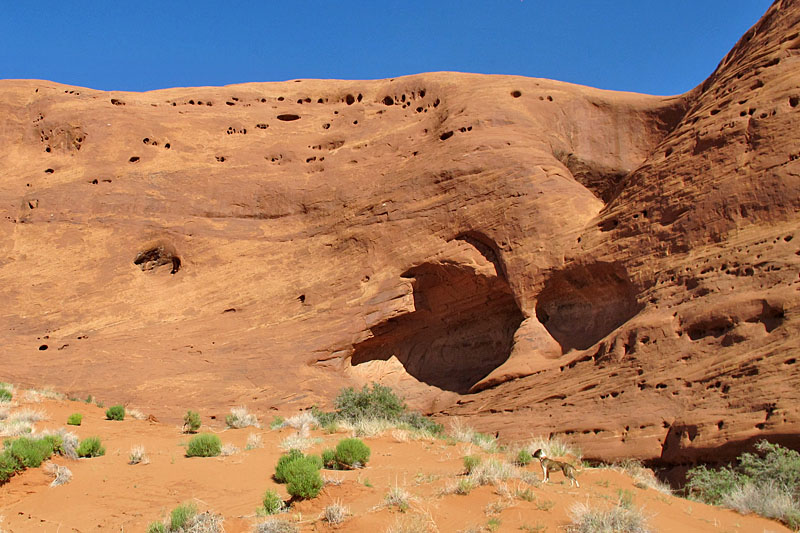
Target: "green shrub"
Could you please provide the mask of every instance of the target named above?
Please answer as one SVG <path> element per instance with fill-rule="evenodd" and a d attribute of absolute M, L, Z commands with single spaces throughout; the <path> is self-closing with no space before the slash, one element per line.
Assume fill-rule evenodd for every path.
<path fill-rule="evenodd" d="M 166 526 L 161 522 L 153 522 L 148 526 L 147 533 L 168 533 Z"/>
<path fill-rule="evenodd" d="M 311 461 L 306 458 L 297 459 L 288 463 L 285 472 L 287 487 L 287 491 L 292 497 L 297 498 L 309 499 L 317 496 L 321 490 L 324 484 L 317 466 Z"/>
<path fill-rule="evenodd" d="M 124 419 L 125 414 L 125 410 L 124 406 L 120 405 L 116 405 L 111 407 L 106 410 L 106 416 L 108 420 L 113 420 L 120 421 Z"/>
<path fill-rule="evenodd" d="M 222 445 L 218 436 L 210 433 L 205 433 L 194 436 L 188 443 L 186 455 L 188 457 L 211 457 L 218 456 L 221 452 Z"/>
<path fill-rule="evenodd" d="M 89 437 L 81 441 L 76 451 L 77 456 L 86 458 L 104 456 L 106 449 L 101 445 L 101 441 L 99 437 Z"/>
<path fill-rule="evenodd" d="M 477 466 L 481 464 L 481 458 L 478 456 L 468 455 L 463 457 L 463 461 L 465 472 L 468 474 L 472 472 Z"/>
<path fill-rule="evenodd" d="M 515 459 L 515 463 L 520 466 L 525 466 L 529 464 L 533 459 L 532 455 L 525 449 L 521 449 L 518 453 Z"/>
<path fill-rule="evenodd" d="M 82 422 L 82 414 L 78 413 L 74 413 L 70 415 L 69 416 L 67 422 L 68 425 L 80 426 Z"/>
<path fill-rule="evenodd" d="M 336 460 L 336 455 L 335 450 L 331 449 L 326 449 L 322 452 L 321 456 L 324 468 L 331 469 L 338 469 L 338 464 Z"/>
<path fill-rule="evenodd" d="M 190 410 L 189 409 L 184 417 L 184 422 L 183 431 L 186 433 L 196 433 L 201 425 L 201 419 L 199 413 Z"/>
<path fill-rule="evenodd" d="M 796 529 L 800 526 L 800 453 L 765 441 L 760 441 L 755 446 L 757 453 L 744 453 L 739 456 L 737 465 L 724 467 L 717 470 L 709 469 L 704 466 L 692 468 L 687 474 L 687 490 L 689 496 L 706 503 L 721 504 L 741 512 L 754 512 L 766 517 L 777 519 Z"/>
<path fill-rule="evenodd" d="M 348 420 L 356 420 L 362 418 L 373 418 L 396 419 L 406 410 L 406 406 L 400 398 L 395 395 L 390 388 L 373 382 L 371 391 L 368 385 L 364 386 L 361 391 L 357 391 L 351 387 L 343 389 L 334 401 L 334 405 L 338 415 L 342 418 Z"/>
<path fill-rule="evenodd" d="M 284 504 L 278 493 L 273 490 L 267 490 L 264 495 L 263 500 L 263 509 L 266 514 L 271 515 L 279 513 L 283 508 Z"/>
<path fill-rule="evenodd" d="M 348 467 L 354 467 L 358 465 L 366 465 L 371 453 L 369 447 L 363 443 L 360 439 L 354 438 L 348 438 L 340 441 L 336 446 L 335 455 L 337 462 Z"/>
<path fill-rule="evenodd" d="M 13 396 L 11 392 L 5 388 L 1 387 L 0 388 L 0 401 L 9 401 L 11 400 Z"/>
<path fill-rule="evenodd" d="M 282 428 L 285 421 L 284 417 L 277 415 L 275 415 L 271 423 L 270 424 L 270 429 L 276 430 Z"/>
<path fill-rule="evenodd" d="M 6 442 L 4 454 L 7 453 L 16 460 L 18 464 L 25 468 L 38 468 L 44 460 L 48 459 L 55 452 L 56 444 L 60 447 L 60 439 L 54 435 L 49 438 L 45 437 L 40 439 L 35 439 L 27 437 L 20 437 Z"/>
<path fill-rule="evenodd" d="M 687 491 L 690 497 L 713 505 L 717 505 L 721 504 L 724 497 L 731 492 L 738 486 L 743 483 L 742 477 L 739 473 L 728 467 L 717 470 L 713 469 L 709 469 L 704 465 L 692 468 L 687 472 L 688 482 L 686 486 Z"/>
<path fill-rule="evenodd" d="M 279 459 L 276 466 L 274 477 L 279 483 L 286 483 L 287 480 L 286 475 L 287 468 L 290 463 L 296 460 L 302 459 L 306 456 L 300 451 L 292 448 L 288 453 L 282 455 Z"/>
<path fill-rule="evenodd" d="M 170 515 L 170 525 L 169 530 L 174 532 L 181 531 L 187 526 L 190 521 L 198 512 L 197 507 L 192 503 L 185 503 L 173 509 Z"/>
<path fill-rule="evenodd" d="M 5 452 L 0 455 L 0 483 L 4 483 L 18 472 L 22 471 L 24 469 L 20 462 L 9 453 Z"/>

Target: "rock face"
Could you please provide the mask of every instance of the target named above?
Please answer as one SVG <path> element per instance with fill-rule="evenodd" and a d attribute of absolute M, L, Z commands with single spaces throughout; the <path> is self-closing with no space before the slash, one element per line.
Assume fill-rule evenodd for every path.
<path fill-rule="evenodd" d="M 444 73 L 371 81 L 302 80 L 134 93 L 108 93 L 42 81 L 0 81 L 0 196 L 1 378 L 25 384 L 51 384 L 79 395 L 144 404 L 161 417 L 178 417 L 188 408 L 220 409 L 243 402 L 254 408 L 300 408 L 328 402 L 340 387 L 376 380 L 398 388 L 414 406 L 434 414 L 462 416 L 482 430 L 499 430 L 503 439 L 558 433 L 581 445 L 590 457 L 636 456 L 669 465 L 732 456 L 754 439 L 766 437 L 800 447 L 799 386 L 800 146 L 800 1 L 778 1 L 738 43 L 708 80 L 685 96 L 663 97 L 611 92 L 540 79 Z"/>

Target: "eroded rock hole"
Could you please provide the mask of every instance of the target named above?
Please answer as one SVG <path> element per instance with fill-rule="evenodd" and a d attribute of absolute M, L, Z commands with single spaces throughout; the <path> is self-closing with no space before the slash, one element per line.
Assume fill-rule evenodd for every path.
<path fill-rule="evenodd" d="M 517 98 L 521 97 L 522 93 L 518 90 L 515 90 L 510 93 L 512 97 Z"/>
<path fill-rule="evenodd" d="M 394 100 L 391 96 L 387 96 L 381 101 L 385 104 L 384 105 L 390 106 L 394 104 Z"/>
<path fill-rule="evenodd" d="M 465 394 L 474 385 L 508 359 L 512 345 L 514 333 L 524 318 L 516 304 L 508 284 L 500 277 L 477 274 L 472 268 L 452 264 L 426 263 L 404 272 L 403 277 L 413 279 L 414 312 L 387 320 L 370 329 L 374 336 L 354 346 L 351 364 L 356 365 L 375 360 L 386 360 L 394 356 L 402 363 L 408 373 L 420 381 L 439 388 Z"/>
<path fill-rule="evenodd" d="M 354 102 L 355 104 L 355 97 L 351 94 L 347 94 L 345 98 L 345 99 L 347 105 L 352 105 Z"/>
<path fill-rule="evenodd" d="M 642 307 L 637 300 L 636 291 L 623 267 L 610 263 L 592 263 L 594 264 L 576 266 L 555 272 L 551 275 L 537 299 L 536 316 L 556 341 L 561 345 L 563 354 L 575 348 L 581 350 L 591 347 L 640 311 Z"/>
<path fill-rule="evenodd" d="M 300 119 L 300 116 L 295 114 L 282 114 L 277 116 L 277 119 L 283 121 L 294 121 Z"/>
<path fill-rule="evenodd" d="M 167 245 L 161 244 L 149 248 L 138 253 L 134 259 L 134 264 L 140 266 L 143 271 L 153 270 L 164 265 L 171 265 L 171 274 L 177 273 L 181 267 L 181 260 L 172 247 Z"/>

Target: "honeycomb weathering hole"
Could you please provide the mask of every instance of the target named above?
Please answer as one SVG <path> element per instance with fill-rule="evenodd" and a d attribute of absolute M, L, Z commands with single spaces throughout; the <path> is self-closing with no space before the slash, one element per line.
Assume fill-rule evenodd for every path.
<path fill-rule="evenodd" d="M 163 265 L 171 265 L 171 274 L 177 273 L 181 267 L 181 260 L 175 251 L 171 246 L 164 244 L 154 245 L 139 252 L 134 259 L 133 263 L 141 267 L 142 271 L 146 271 L 153 270 Z"/>
<path fill-rule="evenodd" d="M 610 263 L 592 263 L 594 264 L 576 266 L 554 272 L 547 281 L 537 300 L 536 316 L 562 348 L 562 352 L 566 353 L 572 349 L 587 349 L 606 336 L 640 311 L 643 307 L 636 298 L 636 291 L 625 270 L 622 266 Z"/>
<path fill-rule="evenodd" d="M 357 365 L 375 360 L 387 360 L 393 355 L 402 363 L 408 373 L 420 381 L 441 389 L 466 394 L 473 386 L 508 359 L 512 346 L 514 333 L 524 318 L 514 299 L 508 284 L 500 277 L 477 274 L 472 268 L 453 264 L 426 263 L 408 270 L 402 277 L 413 278 L 413 296 L 416 309 L 411 313 L 390 319 L 371 328 L 372 337 L 354 346 L 350 364 Z"/>

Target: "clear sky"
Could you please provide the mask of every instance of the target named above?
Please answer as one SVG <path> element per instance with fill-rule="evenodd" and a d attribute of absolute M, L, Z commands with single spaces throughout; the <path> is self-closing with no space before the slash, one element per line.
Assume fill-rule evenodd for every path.
<path fill-rule="evenodd" d="M 609 89 L 659 94 L 681 94 L 702 82 L 746 30 L 755 23 L 771 4 L 771 0 L 458 0 L 355 1 L 271 0 L 236 1 L 122 0 L 6 0 L 0 11 L 0 78 L 38 78 L 98 89 L 139 91 L 178 86 L 195 86 L 310 78 L 370 79 L 444 70 L 543 77 Z"/>

